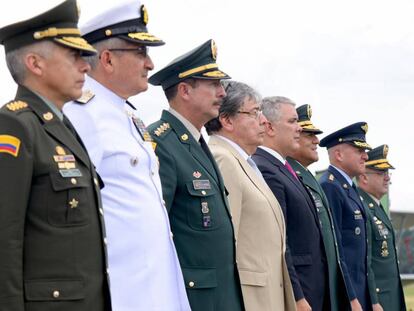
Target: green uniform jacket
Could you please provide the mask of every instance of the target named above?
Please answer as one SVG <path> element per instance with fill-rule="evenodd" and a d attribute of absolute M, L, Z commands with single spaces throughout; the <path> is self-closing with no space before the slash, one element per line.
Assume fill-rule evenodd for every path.
<path fill-rule="evenodd" d="M 19 87 L 15 101 L 3 106 L 0 112 L 0 191 L 0 311 L 47 311 L 51 310 L 68 311 L 110 310 L 110 306 L 106 274 L 103 219 L 100 213 L 101 205 L 98 179 L 87 154 L 75 137 L 40 98 L 24 87 Z M 12 153 L 4 152 L 4 142 L 9 140 L 8 146 Z"/>
<path fill-rule="evenodd" d="M 379 302 L 385 311 L 395 311 L 406 310 L 403 290 L 400 278 L 394 231 L 391 222 L 383 208 L 377 204 L 371 196 L 360 188 L 358 188 L 366 213 L 369 217 L 368 222 L 368 236 L 369 248 L 371 252 L 371 268 L 373 272 L 375 281 L 375 287 Z"/>
<path fill-rule="evenodd" d="M 190 305 L 193 311 L 231 311 L 242 310 L 241 290 L 235 263 L 235 243 L 232 223 L 223 182 L 215 161 L 210 159 L 183 124 L 169 112 L 163 111 L 161 120 L 149 126 L 149 131 L 156 144 L 155 151 L 158 157 L 160 165 L 160 174 L 166 207 L 168 211 L 175 244 L 183 273 Z"/>
<path fill-rule="evenodd" d="M 321 224 L 321 230 L 326 254 L 328 263 L 330 302 L 330 311 L 350 310 L 350 300 L 347 294 L 344 276 L 340 262 L 341 258 L 339 251 L 335 232 L 334 223 L 326 196 L 319 184 L 311 172 L 294 159 L 288 158 L 288 161 L 311 195 L 317 208 L 319 220 Z"/>

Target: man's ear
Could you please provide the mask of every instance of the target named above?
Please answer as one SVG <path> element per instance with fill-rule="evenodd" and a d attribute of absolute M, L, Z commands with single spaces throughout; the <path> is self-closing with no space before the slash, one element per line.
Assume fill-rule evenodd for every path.
<path fill-rule="evenodd" d="M 267 121 L 264 124 L 265 132 L 267 136 L 274 137 L 276 135 L 276 131 L 275 127 L 271 122 Z"/>
<path fill-rule="evenodd" d="M 24 61 L 24 63 L 26 67 L 30 72 L 36 76 L 42 76 L 44 70 L 46 65 L 44 58 L 37 54 L 33 53 L 29 53 L 25 56 Z"/>
<path fill-rule="evenodd" d="M 231 117 L 222 115 L 220 115 L 218 119 L 221 124 L 223 128 L 224 129 L 228 132 L 232 132 L 234 129 L 234 121 Z"/>
<path fill-rule="evenodd" d="M 190 95 L 191 89 L 190 91 L 191 85 L 189 84 L 184 82 L 180 82 L 177 87 L 177 94 L 182 98 L 186 100 L 188 100 L 190 99 Z"/>
<path fill-rule="evenodd" d="M 114 60 L 113 55 L 110 51 L 106 50 L 103 50 L 99 56 L 99 61 L 102 67 L 106 72 L 111 73 L 113 72 L 115 68 L 114 69 L 113 58 Z"/>

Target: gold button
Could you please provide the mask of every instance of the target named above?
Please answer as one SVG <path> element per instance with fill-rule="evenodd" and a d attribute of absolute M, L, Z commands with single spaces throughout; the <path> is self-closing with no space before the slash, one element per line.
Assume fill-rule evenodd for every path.
<path fill-rule="evenodd" d="M 76 178 L 71 178 L 71 182 L 74 186 L 75 184 L 76 186 L 77 182 Z"/>
<path fill-rule="evenodd" d="M 203 190 L 200 192 L 204 195 L 206 195 L 206 191 Z"/>
<path fill-rule="evenodd" d="M 94 182 L 97 187 L 99 184 L 98 180 L 96 179 L 98 178 L 94 178 Z"/>
<path fill-rule="evenodd" d="M 196 284 L 192 281 L 190 281 L 189 284 L 190 287 L 194 287 L 195 285 Z"/>
<path fill-rule="evenodd" d="M 57 290 L 54 290 L 56 291 L 53 291 L 52 296 L 53 294 L 53 298 L 59 298 L 60 294 L 61 293 Z"/>

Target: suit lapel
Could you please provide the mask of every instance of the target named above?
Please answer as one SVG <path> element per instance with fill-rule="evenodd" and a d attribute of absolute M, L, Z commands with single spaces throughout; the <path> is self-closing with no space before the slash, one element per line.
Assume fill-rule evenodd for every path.
<path fill-rule="evenodd" d="M 86 152 L 82 147 L 75 137 L 70 131 L 63 123 L 38 96 L 29 90 L 23 87 L 19 87 L 16 98 L 27 102 L 32 110 L 38 117 L 45 130 L 56 140 L 69 149 L 70 149 L 72 153 L 90 169 L 90 163 L 89 158 Z"/>

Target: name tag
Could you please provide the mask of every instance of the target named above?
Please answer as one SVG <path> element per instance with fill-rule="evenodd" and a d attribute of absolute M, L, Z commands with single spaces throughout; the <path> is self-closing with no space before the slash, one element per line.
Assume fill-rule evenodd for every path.
<path fill-rule="evenodd" d="M 211 189 L 211 185 L 209 180 L 193 180 L 193 186 L 195 190 L 200 190 Z"/>
<path fill-rule="evenodd" d="M 75 177 L 81 177 L 82 175 L 82 174 L 79 169 L 67 169 L 65 170 L 59 170 L 59 174 L 60 173 L 62 177 L 66 178 Z"/>

